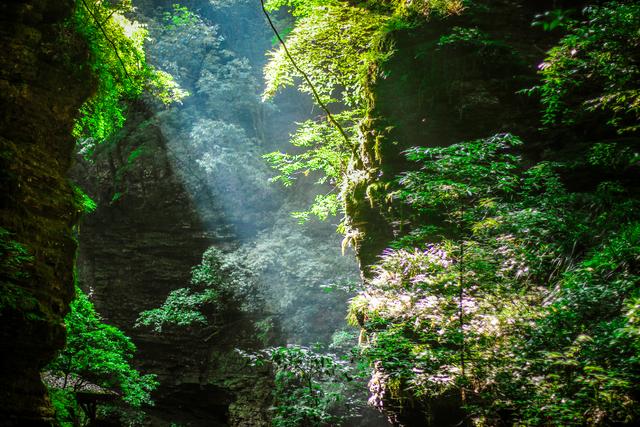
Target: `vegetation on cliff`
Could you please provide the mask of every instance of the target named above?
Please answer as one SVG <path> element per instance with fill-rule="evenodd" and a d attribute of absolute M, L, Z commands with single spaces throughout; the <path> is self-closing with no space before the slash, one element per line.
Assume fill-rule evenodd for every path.
<path fill-rule="evenodd" d="M 477 423 L 492 424 L 507 410 L 512 421 L 528 424 L 568 425 L 576 420 L 591 425 L 633 421 L 638 416 L 635 398 L 638 376 L 637 341 L 635 311 L 638 280 L 637 262 L 640 249 L 637 197 L 619 181 L 602 180 L 593 191 L 569 190 L 559 176 L 574 165 L 544 162 L 523 170 L 519 159 L 505 152 L 513 146 L 514 138 L 506 134 L 443 148 L 422 148 L 409 151 L 409 159 L 419 162 L 421 168 L 400 178 L 401 189 L 394 195 L 421 214 L 442 219 L 445 227 L 416 225 L 413 233 L 395 243 L 397 249 L 385 252 L 364 292 L 351 302 L 351 318 L 369 333 L 369 341 L 362 351 L 376 366 L 376 370 L 388 379 L 386 386 L 397 395 L 409 393 L 416 399 L 458 393 Z M 573 159 L 582 166 L 594 158 Z"/>
<path fill-rule="evenodd" d="M 65 319 L 67 338 L 65 347 L 47 367 L 48 375 L 59 379 L 54 387 L 50 388 L 58 422 L 62 425 L 75 425 L 86 421 L 88 414 L 82 412 L 78 406 L 76 394 L 87 390 L 91 392 L 113 394 L 127 406 L 136 408 L 153 403 L 150 394 L 158 385 L 154 374 L 141 375 L 132 365 L 136 349 L 130 338 L 116 327 L 103 323 L 90 300 L 79 287 L 76 287 L 76 296 Z M 119 402 L 115 402 L 118 406 L 124 406 Z M 94 390 L 96 386 L 100 387 L 98 391 Z"/>
<path fill-rule="evenodd" d="M 330 125 L 306 123 L 294 138 L 294 145 L 308 148 L 301 154 L 274 154 L 269 158 L 282 174 L 277 178 L 287 185 L 300 174 L 323 170 L 327 180 L 343 188 L 332 212 L 349 203 L 389 208 L 374 226 L 394 229 L 395 240 L 390 240 L 360 294 L 351 301 L 348 319 L 364 331 L 360 349 L 372 367 L 371 402 L 401 424 L 407 412 L 425 412 L 422 420 L 429 420 L 429 409 L 450 402 L 464 410 L 463 421 L 487 426 L 502 422 L 530 425 L 590 425 L 633 424 L 638 418 L 639 367 L 638 308 L 640 244 L 638 233 L 638 59 L 638 5 L 631 1 L 585 2 L 583 9 L 554 10 L 531 19 L 541 30 L 554 31 L 556 41 L 539 67 L 539 83 L 532 89 L 522 88 L 522 93 L 539 94 L 543 111 L 536 143 L 547 138 L 543 155 L 531 156 L 528 142 L 506 132 L 437 149 L 438 141 L 400 141 L 402 147 L 410 143 L 428 145 L 407 150 L 403 170 L 395 179 L 372 177 L 365 192 L 350 193 L 349 182 L 378 169 L 370 162 L 385 163 L 377 151 L 383 144 L 394 144 L 375 120 L 376 79 L 394 79 L 380 66 L 391 56 L 395 34 L 385 40 L 378 31 L 361 32 L 370 23 L 387 23 L 384 31 L 399 30 L 400 36 L 411 32 L 410 25 L 446 27 L 447 17 L 416 25 L 417 10 L 408 15 L 387 4 L 350 4 L 326 1 L 313 3 L 277 2 L 273 6 L 289 6 L 298 18 L 286 41 L 294 58 L 333 105 L 339 119 L 345 108 L 359 105 L 347 127 L 355 138 L 358 119 L 366 115 L 362 131 L 380 135 L 368 144 L 345 146 L 342 157 L 328 158 L 322 149 L 338 152 L 339 134 L 331 139 L 316 131 Z M 354 29 L 348 22 L 334 18 L 331 36 L 352 42 L 349 66 L 340 55 L 340 42 L 315 43 L 315 21 L 354 7 L 363 24 Z M 279 50 L 266 70 L 271 85 L 292 84 L 298 76 Z M 437 44 L 463 46 L 486 37 L 476 28 L 455 27 L 453 33 L 441 37 Z M 359 210 L 347 209 L 356 230 L 345 230 L 352 241 L 369 237 L 358 230 Z M 488 6 L 468 2 L 446 9 L 457 14 Z M 349 79 L 361 84 L 341 84 Z"/>
<path fill-rule="evenodd" d="M 145 94 L 166 105 L 184 98 L 186 94 L 175 82 L 170 74 L 154 68 L 147 63 L 144 45 L 148 35 L 144 26 L 130 17 L 134 9 L 131 1 L 107 2 L 92 0 L 77 0 L 74 13 L 65 25 L 70 31 L 78 34 L 87 44 L 90 56 L 88 63 L 80 66 L 90 67 L 92 76 L 97 81 L 97 90 L 81 107 L 72 132 L 80 152 L 87 157 L 97 145 L 111 138 L 124 124 L 127 105 Z M 76 425 L 90 421 L 96 415 L 80 409 L 77 394 L 89 386 L 118 396 L 120 407 L 135 408 L 152 403 L 150 394 L 158 385 L 154 375 L 140 373 L 131 365 L 136 348 L 130 338 L 117 328 L 103 322 L 88 297 L 76 285 L 75 296 L 65 320 L 67 337 L 65 346 L 45 369 L 51 381 L 50 393 L 58 422 L 62 425 Z M 98 205 L 76 185 L 72 185 L 74 204 L 79 213 L 90 214 Z M 7 247 L 15 253 L 9 265 L 12 269 L 32 260 L 21 246 L 8 241 Z M 2 302 L 11 304 L 14 296 L 10 294 L 2 297 Z"/>
<path fill-rule="evenodd" d="M 141 96 L 145 91 L 164 104 L 179 101 L 188 94 L 176 84 L 171 75 L 148 64 L 144 44 L 148 37 L 148 32 L 143 24 L 129 18 L 134 9 L 131 0 L 108 2 L 96 0 L 78 0 L 71 25 L 87 42 L 91 56 L 89 64 L 98 84 L 96 93 L 81 108 L 79 118 L 76 122 L 73 133 L 85 154 L 89 154 L 95 145 L 105 141 L 124 125 L 127 104 Z"/>

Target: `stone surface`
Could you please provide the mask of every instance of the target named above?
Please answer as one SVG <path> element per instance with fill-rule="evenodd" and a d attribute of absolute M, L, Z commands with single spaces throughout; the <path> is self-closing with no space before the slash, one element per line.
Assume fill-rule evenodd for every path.
<path fill-rule="evenodd" d="M 71 13 L 74 2 L 69 0 L 29 0 L 0 2 L 0 225 L 3 229 L 0 280 L 0 345 L 2 349 L 0 375 L 0 425 L 50 425 L 53 415 L 38 371 L 64 343 L 63 319 L 73 294 L 73 264 L 76 247 L 73 230 L 80 209 L 74 204 L 73 191 L 65 176 L 71 164 L 74 145 L 71 130 L 78 108 L 91 93 L 94 85 L 87 69 L 80 67 L 88 60 L 86 46 L 63 22 Z M 22 259 L 16 248 L 25 250 Z"/>
<path fill-rule="evenodd" d="M 233 349 L 240 344 L 243 328 L 248 327 L 241 319 L 230 329 L 213 336 L 210 327 L 166 328 L 160 333 L 134 326 L 141 311 L 159 307 L 171 290 L 186 286 L 190 280 L 192 267 L 199 264 L 202 254 L 209 246 L 229 247 L 232 234 L 219 211 L 217 227 L 210 229 L 205 228 L 191 197 L 167 152 L 166 140 L 156 121 L 146 122 L 154 115 L 140 102 L 130 108 L 127 124 L 121 133 L 126 136 L 116 143 L 98 147 L 91 163 L 79 159 L 73 175 L 98 204 L 98 211 L 84 218 L 80 226 L 80 250 L 77 264 L 80 281 L 106 322 L 116 325 L 133 338 L 137 346 L 136 367 L 144 372 L 157 374 L 161 385 L 153 397 L 157 406 L 148 410 L 154 425 L 168 425 L 168 421 L 198 426 L 226 425 L 230 402 L 235 401 L 234 389 L 224 382 L 232 374 L 214 375 L 212 371 L 232 370 Z M 131 160 L 130 153 L 140 148 L 143 154 Z M 210 210 L 216 210 L 216 205 L 212 204 Z"/>

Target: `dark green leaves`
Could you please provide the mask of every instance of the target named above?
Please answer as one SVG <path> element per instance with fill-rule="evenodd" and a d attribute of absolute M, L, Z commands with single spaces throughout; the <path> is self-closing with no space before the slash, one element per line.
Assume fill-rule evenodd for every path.
<path fill-rule="evenodd" d="M 338 411 L 345 402 L 345 384 L 353 380 L 351 375 L 353 368 L 333 354 L 321 352 L 318 348 L 314 349 L 302 346 L 290 345 L 289 346 L 269 348 L 253 354 L 240 351 L 242 355 L 250 360 L 254 366 L 271 365 L 275 372 L 274 404 L 272 408 L 274 412 L 273 427 L 284 427 L 339 425 L 345 414 L 344 408 L 342 414 Z"/>
<path fill-rule="evenodd" d="M 640 113 L 640 66 L 638 62 L 638 48 L 640 44 L 640 5 L 633 1 L 613 1 L 597 6 L 591 6 L 584 8 L 582 20 L 567 22 L 567 33 L 556 47 L 551 49 L 547 58 L 539 67 L 544 82 L 538 87 L 545 107 L 543 122 L 548 125 L 557 124 L 570 124 L 582 120 L 583 116 L 601 112 L 606 116 L 610 125 L 620 133 L 630 133 L 639 129 Z M 556 11 L 551 20 L 545 23 L 549 29 L 556 23 L 564 22 L 562 13 Z"/>
<path fill-rule="evenodd" d="M 212 321 L 212 317 L 220 318 L 226 312 L 255 310 L 261 297 L 257 287 L 257 281 L 254 273 L 247 268 L 242 261 L 221 251 L 215 247 L 211 247 L 203 254 L 202 263 L 193 268 L 190 286 L 172 291 L 160 307 L 144 311 L 140 315 L 135 326 L 151 326 L 155 332 L 161 332 L 166 325 L 187 326 L 196 324 L 218 326 Z"/>

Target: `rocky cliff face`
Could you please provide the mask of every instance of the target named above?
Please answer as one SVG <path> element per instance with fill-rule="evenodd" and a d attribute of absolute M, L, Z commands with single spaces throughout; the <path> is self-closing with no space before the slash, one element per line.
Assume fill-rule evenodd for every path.
<path fill-rule="evenodd" d="M 64 22 L 72 11 L 74 2 L 70 0 L 33 0 L 29 1 L 4 1 L 0 6 L 0 179 L 1 186 L 0 225 L 0 309 L 2 360 L 0 375 L 0 425 L 49 425 L 53 415 L 38 371 L 64 343 L 63 319 L 73 294 L 73 264 L 76 248 L 73 230 L 79 211 L 74 201 L 74 193 L 65 176 L 71 164 L 74 145 L 71 130 L 78 108 L 91 93 L 93 85 L 88 70 L 78 66 L 87 61 L 87 51 L 84 44 Z"/>
<path fill-rule="evenodd" d="M 393 181 L 398 174 L 411 168 L 402 151 L 414 146 L 446 146 L 457 142 L 487 137 L 499 132 L 510 132 L 534 142 L 540 138 L 536 135 L 539 119 L 537 101 L 515 92 L 535 85 L 537 68 L 554 36 L 530 26 L 535 15 L 551 7 L 548 1 L 506 1 L 476 2 L 461 14 L 442 19 L 433 19 L 416 28 L 391 32 L 387 43 L 395 48 L 394 56 L 380 68 L 371 71 L 368 83 L 369 112 L 362 126 L 363 135 L 351 166 L 349 189 L 346 202 L 349 219 L 360 238 L 357 244 L 358 259 L 365 274 L 389 242 L 403 234 L 403 212 L 385 197 L 393 187 Z M 537 146 L 532 151 L 541 152 Z"/>
<path fill-rule="evenodd" d="M 198 426 L 227 425 L 230 404 L 237 400 L 236 391 L 245 387 L 234 348 L 244 346 L 243 337 L 252 333 L 243 330 L 251 324 L 240 319 L 231 327 L 214 336 L 209 328 L 192 327 L 188 328 L 168 327 L 159 334 L 145 328 L 133 328 L 141 311 L 159 307 L 170 291 L 189 284 L 192 267 L 198 264 L 203 252 L 212 245 L 222 248 L 232 245 L 233 230 L 225 221 L 220 206 L 212 201 L 205 219 L 200 215 L 190 192 L 186 187 L 169 151 L 166 138 L 150 111 L 141 103 L 131 107 L 123 138 L 116 144 L 99 147 L 91 163 L 80 160 L 73 173 L 100 206 L 96 213 L 86 217 L 81 224 L 78 272 L 81 283 L 104 318 L 133 337 L 138 348 L 136 363 L 141 371 L 157 374 L 161 385 L 154 397 L 156 408 L 149 411 L 155 425 L 168 425 L 168 421 Z M 217 220 L 214 227 L 205 227 L 202 219 Z M 246 391 L 244 398 L 251 402 L 250 393 Z M 130 153 L 141 153 L 136 158 Z"/>

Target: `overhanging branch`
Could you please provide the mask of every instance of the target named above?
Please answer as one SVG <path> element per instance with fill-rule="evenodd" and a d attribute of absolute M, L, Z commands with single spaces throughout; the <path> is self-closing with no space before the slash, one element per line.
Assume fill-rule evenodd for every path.
<path fill-rule="evenodd" d="M 341 134 L 348 146 L 350 146 L 350 141 L 348 136 L 340 124 L 336 120 L 328 108 L 321 99 L 309 77 L 298 65 L 290 53 L 285 43 L 274 24 L 265 6 L 264 0 L 260 0 L 261 2 L 262 10 L 267 19 L 270 26 L 278 40 L 291 64 L 298 71 L 310 88 L 318 104 L 326 114 L 330 122 Z"/>

